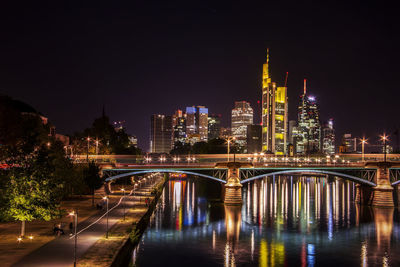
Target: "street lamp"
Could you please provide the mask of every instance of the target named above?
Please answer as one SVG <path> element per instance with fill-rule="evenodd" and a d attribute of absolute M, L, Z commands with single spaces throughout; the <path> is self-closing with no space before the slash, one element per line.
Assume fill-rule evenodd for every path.
<path fill-rule="evenodd" d="M 77 229 L 78 215 L 77 210 L 69 213 L 70 216 L 74 216 L 74 267 L 76 267 L 77 257 Z"/>
<path fill-rule="evenodd" d="M 363 138 L 360 139 L 362 147 L 362 162 L 364 162 L 364 147 L 366 143 L 367 145 L 367 138 L 366 140 L 364 136 Z"/>
<path fill-rule="evenodd" d="M 230 143 L 234 141 L 235 139 L 235 137 L 229 136 L 226 138 L 227 143 L 227 147 L 228 161 L 229 162 L 230 158 L 229 160 L 230 152 Z"/>
<path fill-rule="evenodd" d="M 108 239 L 108 232 L 109 216 L 108 212 L 109 210 L 109 200 L 107 196 L 103 197 L 103 200 L 106 200 L 106 239 Z"/>
<path fill-rule="evenodd" d="M 125 222 L 125 190 L 123 187 L 121 190 L 123 193 L 122 203 L 123 205 L 123 219 Z"/>
<path fill-rule="evenodd" d="M 388 140 L 388 136 L 384 133 L 381 137 L 382 142 L 383 140 L 383 144 L 384 148 L 383 146 L 384 158 L 384 162 L 386 162 L 386 156 L 387 152 L 386 141 Z"/>
<path fill-rule="evenodd" d="M 86 140 L 87 140 L 87 161 L 89 162 L 88 154 L 89 154 L 90 139 L 89 135 Z"/>

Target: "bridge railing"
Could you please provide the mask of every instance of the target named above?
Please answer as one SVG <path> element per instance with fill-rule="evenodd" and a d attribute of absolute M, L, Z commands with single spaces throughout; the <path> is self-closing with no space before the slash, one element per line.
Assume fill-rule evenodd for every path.
<path fill-rule="evenodd" d="M 75 163 L 87 162 L 88 159 L 101 164 L 135 164 L 139 165 L 154 164 L 191 164 L 214 163 L 228 161 L 228 154 L 195 154 L 189 155 L 149 154 L 147 155 L 74 155 L 72 158 Z M 312 156 L 308 157 L 304 156 L 289 157 L 283 156 L 277 156 L 269 154 L 236 154 L 235 161 L 250 162 L 257 165 L 268 164 L 268 166 L 277 165 L 293 164 L 298 165 L 303 164 L 326 165 L 335 165 L 358 164 L 368 161 L 383 161 L 383 154 L 365 154 L 363 162 L 361 154 L 340 154 L 329 156 Z M 387 154 L 387 161 L 400 162 L 400 154 Z M 229 158 L 231 162 L 235 157 L 231 154 Z"/>

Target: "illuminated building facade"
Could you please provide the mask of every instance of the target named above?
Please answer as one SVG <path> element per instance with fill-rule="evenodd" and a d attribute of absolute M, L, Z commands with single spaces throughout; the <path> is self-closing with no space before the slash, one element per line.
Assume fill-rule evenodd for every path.
<path fill-rule="evenodd" d="M 298 109 L 298 125 L 296 131 L 296 153 L 300 154 L 304 154 L 317 153 L 321 151 L 321 127 L 319 115 L 319 110 L 317 102 L 315 97 L 311 96 L 307 96 L 306 85 L 306 80 L 304 80 L 304 93 L 300 97 L 300 103 Z"/>
<path fill-rule="evenodd" d="M 200 140 L 203 141 L 207 141 L 208 139 L 208 108 L 207 108 L 203 106 L 197 106 L 196 113 L 196 124 L 197 132 L 200 136 Z"/>
<path fill-rule="evenodd" d="M 151 116 L 151 128 L 150 151 L 152 153 L 169 153 L 172 148 L 172 116 L 167 116 L 159 114 L 155 114 Z"/>
<path fill-rule="evenodd" d="M 329 119 L 324 125 L 322 129 L 322 153 L 330 155 L 335 154 L 335 131 L 333 123 L 333 119 Z"/>
<path fill-rule="evenodd" d="M 208 140 L 217 138 L 220 136 L 221 126 L 221 114 L 212 114 L 208 116 Z"/>
<path fill-rule="evenodd" d="M 249 102 L 243 101 L 235 101 L 235 108 L 232 110 L 231 123 L 232 136 L 236 138 L 236 143 L 241 147 L 245 148 L 246 144 L 247 134 L 247 125 L 253 124 L 253 110 L 251 107 Z"/>
<path fill-rule="evenodd" d="M 187 138 L 191 138 L 191 136 L 195 136 L 199 135 L 200 137 L 200 141 L 207 141 L 208 139 L 208 108 L 207 108 L 203 106 L 194 106 L 190 107 L 186 107 L 186 130 Z M 190 143 L 194 143 L 193 142 L 189 140 Z"/>
<path fill-rule="evenodd" d="M 351 136 L 353 135 L 349 134 L 344 134 L 342 138 L 342 142 L 341 147 L 339 152 L 344 153 L 352 153 L 357 152 L 357 139 Z"/>
<path fill-rule="evenodd" d="M 183 110 L 177 110 L 173 116 L 172 118 L 173 130 L 173 143 L 174 145 L 179 142 L 183 144 L 186 142 L 186 136 L 187 138 L 186 131 L 186 114 L 181 111 Z"/>
<path fill-rule="evenodd" d="M 262 151 L 267 152 L 271 152 L 278 155 L 283 155 L 287 153 L 287 135 L 288 131 L 287 127 L 288 123 L 288 108 L 287 89 L 286 85 L 283 87 L 277 87 L 275 82 L 272 82 L 269 72 L 269 52 L 267 49 L 267 60 L 265 64 L 263 64 L 262 85 Z"/>

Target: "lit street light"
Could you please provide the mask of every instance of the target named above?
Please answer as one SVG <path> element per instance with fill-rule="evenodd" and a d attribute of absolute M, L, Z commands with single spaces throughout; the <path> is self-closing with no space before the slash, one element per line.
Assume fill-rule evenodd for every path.
<path fill-rule="evenodd" d="M 366 139 L 363 137 L 364 138 L 360 139 L 362 146 L 362 162 L 364 162 L 364 147 L 366 143 L 367 145 L 367 139 Z"/>
<path fill-rule="evenodd" d="M 230 152 L 230 143 L 234 141 L 235 139 L 235 137 L 227 137 L 226 139 L 227 143 L 227 147 L 228 161 L 229 162 L 230 158 L 229 160 Z"/>
<path fill-rule="evenodd" d="M 109 210 L 109 200 L 107 196 L 103 197 L 104 200 L 106 200 L 106 239 L 108 239 L 108 232 L 109 216 L 108 212 Z"/>
<path fill-rule="evenodd" d="M 71 216 L 74 216 L 74 267 L 76 267 L 77 257 L 77 227 L 78 215 L 77 211 L 74 211 L 68 214 Z"/>
<path fill-rule="evenodd" d="M 384 133 L 381 137 L 382 142 L 383 140 L 383 144 L 384 148 L 383 146 L 384 158 L 384 162 L 386 162 L 386 156 L 387 152 L 386 141 L 388 140 L 388 136 Z"/>
<path fill-rule="evenodd" d="M 125 222 L 125 190 L 123 187 L 121 190 L 123 193 L 122 203 L 123 205 L 123 219 Z"/>

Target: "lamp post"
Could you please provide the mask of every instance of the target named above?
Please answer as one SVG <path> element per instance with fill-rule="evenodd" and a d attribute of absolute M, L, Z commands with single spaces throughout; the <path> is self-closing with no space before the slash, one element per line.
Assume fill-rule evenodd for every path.
<path fill-rule="evenodd" d="M 383 140 L 383 144 L 384 148 L 383 146 L 384 158 L 384 162 L 386 162 L 386 156 L 387 152 L 386 141 L 388 140 L 388 136 L 384 133 L 381 137 L 382 142 Z"/>
<path fill-rule="evenodd" d="M 90 137 L 88 135 L 87 140 L 87 162 L 89 162 L 88 156 L 89 152 L 90 141 Z"/>
<path fill-rule="evenodd" d="M 362 147 L 362 162 L 364 162 L 364 147 L 367 142 L 367 141 L 368 140 L 363 137 L 364 138 L 360 139 Z"/>
<path fill-rule="evenodd" d="M 69 214 L 70 216 L 74 216 L 74 267 L 76 267 L 77 257 L 77 226 L 78 218 L 78 214 L 77 210 L 75 211 L 74 211 Z"/>
<path fill-rule="evenodd" d="M 123 193 L 122 203 L 123 205 L 123 219 L 125 222 L 125 190 L 123 187 L 121 190 Z"/>
<path fill-rule="evenodd" d="M 103 197 L 104 200 L 106 200 L 106 239 L 108 239 L 108 232 L 109 216 L 108 212 L 109 210 L 109 200 L 107 196 Z"/>
<path fill-rule="evenodd" d="M 228 161 L 229 163 L 230 157 L 230 143 L 234 141 L 235 139 L 235 137 L 230 136 L 226 138 L 227 143 L 227 147 Z"/>

